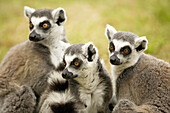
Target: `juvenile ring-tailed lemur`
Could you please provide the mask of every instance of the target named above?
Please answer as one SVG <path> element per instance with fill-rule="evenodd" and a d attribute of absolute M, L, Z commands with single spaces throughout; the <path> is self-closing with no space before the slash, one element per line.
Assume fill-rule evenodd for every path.
<path fill-rule="evenodd" d="M 60 69 L 64 69 L 62 73 L 62 76 L 58 74 L 54 74 L 54 72 L 49 78 L 49 82 L 48 80 L 49 85 L 48 90 L 44 95 L 46 99 L 45 98 L 44 102 L 40 108 L 40 113 L 94 113 L 109 113 L 109 103 L 112 97 L 112 87 L 111 80 L 108 74 L 108 73 L 100 61 L 97 48 L 92 44 L 94 43 L 88 42 L 90 43 L 82 44 L 74 44 L 67 48 L 64 55 L 63 64 L 61 64 Z"/>
<path fill-rule="evenodd" d="M 113 113 L 163 113 L 169 113 L 170 109 L 169 102 L 170 104 L 170 67 L 169 63 L 165 62 L 150 55 L 144 54 L 143 51 L 147 49 L 147 44 L 148 42 L 145 36 L 141 37 L 129 32 L 120 31 L 116 31 L 112 26 L 108 25 L 107 26 L 105 32 L 110 44 L 109 45 L 109 51 L 112 74 L 114 78 L 113 85 L 115 92 L 117 100 L 117 104 L 114 109 Z"/>
<path fill-rule="evenodd" d="M 25 6 L 24 9 L 25 15 L 29 20 L 29 27 L 30 31 L 29 40 L 19 44 L 10 49 L 6 56 L 3 60 L 0 65 L 0 113 L 32 113 L 35 107 L 36 103 L 37 103 L 42 92 L 46 89 L 48 76 L 51 71 L 58 71 L 59 62 L 62 62 L 63 58 L 64 51 L 69 44 L 65 36 L 64 25 L 66 21 L 66 15 L 64 9 L 58 8 L 53 10 L 49 9 L 42 9 L 36 10 L 32 8 Z"/>

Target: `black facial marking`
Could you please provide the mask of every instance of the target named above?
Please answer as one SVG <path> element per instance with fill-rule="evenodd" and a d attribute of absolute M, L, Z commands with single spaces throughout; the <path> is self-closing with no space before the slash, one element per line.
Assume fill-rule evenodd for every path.
<path fill-rule="evenodd" d="M 84 62 L 80 59 L 76 58 L 71 62 L 71 67 L 78 69 L 82 64 Z M 79 63 L 78 67 L 77 65 L 76 67 L 75 62 Z"/>
<path fill-rule="evenodd" d="M 56 71 L 63 71 L 65 67 L 64 62 L 61 62 L 56 69 Z"/>
<path fill-rule="evenodd" d="M 114 52 L 115 51 L 115 47 L 113 43 L 114 42 L 110 42 L 109 46 L 109 50 L 110 52 Z M 113 49 L 112 50 L 112 48 L 113 48 Z"/>
<path fill-rule="evenodd" d="M 91 62 L 93 61 L 92 57 L 95 53 L 96 55 L 96 50 L 94 49 L 92 43 L 88 48 L 88 61 Z"/>
<path fill-rule="evenodd" d="M 60 22 L 61 24 L 64 20 L 65 21 L 64 11 L 62 10 L 60 10 L 59 15 L 59 16 L 56 23 L 60 26 Z"/>
<path fill-rule="evenodd" d="M 61 92 L 63 92 L 68 89 L 68 81 L 64 82 L 56 81 L 58 82 L 53 82 L 52 85 L 51 83 L 49 87 L 50 91 Z"/>
<path fill-rule="evenodd" d="M 51 105 L 50 106 L 50 107 L 53 112 L 54 113 L 77 113 L 75 106 L 75 103 L 71 102 L 66 102 L 68 103 L 65 103 L 61 104 L 63 103 L 59 103 Z"/>
<path fill-rule="evenodd" d="M 126 47 L 122 47 L 120 50 L 120 53 L 124 55 L 122 56 L 126 56 L 130 55 L 130 54 L 132 51 L 130 47 L 128 46 L 124 46 Z M 124 51 L 129 51 L 127 53 Z"/>
<path fill-rule="evenodd" d="M 30 20 L 29 24 L 29 28 L 31 31 L 34 27 L 34 26 Z"/>
<path fill-rule="evenodd" d="M 48 30 L 51 26 L 50 22 L 46 20 L 46 21 L 41 22 L 39 25 L 39 27 L 43 30 Z M 45 29 L 43 26 L 45 23 L 47 26 Z"/>

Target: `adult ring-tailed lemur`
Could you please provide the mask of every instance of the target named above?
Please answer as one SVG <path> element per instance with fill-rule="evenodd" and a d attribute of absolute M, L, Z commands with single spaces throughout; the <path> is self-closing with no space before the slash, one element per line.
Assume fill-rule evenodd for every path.
<path fill-rule="evenodd" d="M 3 60 L 0 65 L 0 113 L 32 113 L 39 100 L 39 97 L 46 88 L 47 84 L 47 79 L 51 71 L 56 71 L 60 61 L 62 63 L 64 51 L 69 44 L 65 36 L 64 25 L 66 21 L 66 16 L 65 12 L 63 8 L 58 8 L 53 10 L 49 9 L 39 9 L 37 10 L 24 6 L 25 15 L 29 20 L 29 30 L 30 28 L 29 40 L 28 40 L 17 45 L 10 49 L 10 50 L 7 54 Z"/>
<path fill-rule="evenodd" d="M 114 77 L 113 82 L 114 94 L 117 100 L 117 103 L 113 111 L 113 113 L 163 113 L 169 113 L 170 111 L 170 67 L 169 63 L 166 62 L 162 60 L 156 58 L 150 55 L 144 54 L 143 51 L 147 49 L 147 44 L 148 42 L 145 36 L 141 37 L 129 32 L 120 31 L 116 31 L 112 26 L 108 25 L 107 24 L 106 31 L 106 35 L 109 41 L 109 53 L 112 73 L 113 79 Z"/>

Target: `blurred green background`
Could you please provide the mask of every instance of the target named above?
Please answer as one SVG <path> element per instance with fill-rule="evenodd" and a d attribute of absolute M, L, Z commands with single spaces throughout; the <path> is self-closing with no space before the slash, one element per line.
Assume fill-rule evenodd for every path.
<path fill-rule="evenodd" d="M 62 7 L 66 10 L 68 19 L 65 26 L 66 30 L 66 35 L 70 43 L 85 43 L 91 41 L 96 45 L 99 50 L 100 57 L 104 60 L 108 69 L 109 69 L 108 52 L 108 42 L 104 34 L 106 24 L 109 24 L 113 26 L 118 30 L 123 31 L 127 31 L 132 32 L 140 36 L 146 36 L 149 41 L 148 48 L 145 52 L 162 59 L 170 63 L 170 0 L 76 0 L 78 1 L 72 0 L 0 0 L 0 63 L 3 58 L 11 47 L 19 43 L 28 39 L 29 33 L 28 24 L 28 20 L 24 16 L 24 5 L 38 9 L 45 8 L 56 9 L 54 8 Z"/>

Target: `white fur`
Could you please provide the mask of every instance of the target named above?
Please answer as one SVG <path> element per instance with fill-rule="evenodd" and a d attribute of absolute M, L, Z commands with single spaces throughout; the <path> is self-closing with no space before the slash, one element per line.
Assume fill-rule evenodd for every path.
<path fill-rule="evenodd" d="M 116 30 L 114 27 L 110 26 L 109 24 L 106 25 L 106 29 L 105 29 L 105 36 L 108 38 L 108 40 L 112 40 L 110 38 L 112 38 L 114 34 L 118 32 Z M 109 34 L 108 33 L 109 32 Z M 109 38 L 109 37 L 111 37 Z M 109 36 L 108 36 L 109 35 Z"/>
<path fill-rule="evenodd" d="M 50 20 L 46 17 L 34 17 L 34 15 L 31 19 L 31 21 L 35 28 L 37 26 L 42 22 L 46 20 Z"/>
<path fill-rule="evenodd" d="M 60 24 L 64 25 L 67 19 L 66 13 L 64 9 L 60 7 L 56 9 L 55 8 L 52 12 L 52 15 L 55 21 L 56 20 L 57 20 L 59 16 L 59 13 L 62 9 L 64 12 L 65 21 Z"/>
<path fill-rule="evenodd" d="M 31 14 L 36 10 L 27 6 L 24 6 L 24 13 L 25 17 L 29 18 L 31 15 Z"/>

